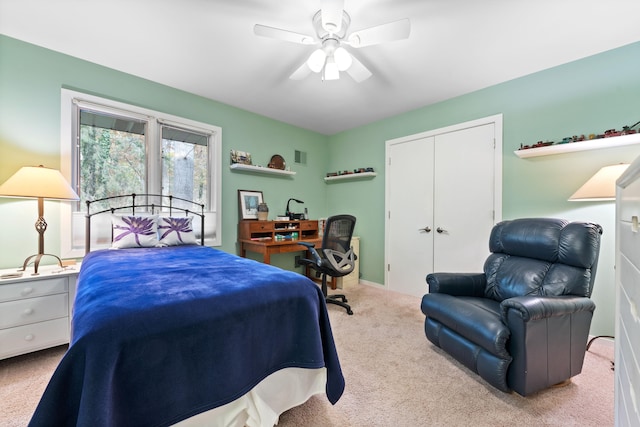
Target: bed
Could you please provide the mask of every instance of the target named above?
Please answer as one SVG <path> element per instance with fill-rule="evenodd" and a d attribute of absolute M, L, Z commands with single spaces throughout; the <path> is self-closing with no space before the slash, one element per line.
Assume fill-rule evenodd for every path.
<path fill-rule="evenodd" d="M 325 393 L 331 403 L 337 402 L 344 389 L 344 382 L 322 293 L 314 283 L 302 275 L 204 246 L 191 244 L 94 250 L 86 255 L 81 266 L 72 318 L 72 336 L 70 346 L 53 375 L 30 422 L 30 426 L 158 426 L 181 425 L 235 426 L 273 426 L 282 412 L 302 403 L 314 394 Z"/>

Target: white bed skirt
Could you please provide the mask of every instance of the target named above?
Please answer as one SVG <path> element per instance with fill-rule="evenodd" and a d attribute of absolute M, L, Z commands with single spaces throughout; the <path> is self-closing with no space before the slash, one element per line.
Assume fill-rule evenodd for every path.
<path fill-rule="evenodd" d="M 178 427 L 199 427 L 203 426 L 212 427 L 272 427 L 278 423 L 279 417 L 285 411 L 303 403 L 316 394 L 325 393 L 326 382 L 327 378 L 326 368 L 315 369 L 293 368 L 287 368 L 276 372 L 264 379 L 249 392 L 236 400 L 227 404 L 199 414 L 175 424 Z"/>

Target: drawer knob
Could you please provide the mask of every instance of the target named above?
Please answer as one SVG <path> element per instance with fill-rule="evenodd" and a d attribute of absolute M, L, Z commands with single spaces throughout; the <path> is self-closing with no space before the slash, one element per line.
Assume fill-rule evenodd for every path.
<path fill-rule="evenodd" d="M 30 315 L 34 313 L 34 312 L 33 308 L 28 308 L 23 311 L 24 316 L 25 315 Z"/>
<path fill-rule="evenodd" d="M 33 288 L 31 287 L 24 287 L 21 293 L 23 295 L 28 295 L 32 293 L 33 292 Z"/>
<path fill-rule="evenodd" d="M 35 338 L 33 334 L 29 334 L 24 337 L 25 341 L 31 341 Z"/>

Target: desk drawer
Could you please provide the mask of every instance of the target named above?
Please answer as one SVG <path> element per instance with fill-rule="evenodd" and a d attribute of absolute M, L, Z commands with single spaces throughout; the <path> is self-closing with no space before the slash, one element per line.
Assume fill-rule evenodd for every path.
<path fill-rule="evenodd" d="M 2 284 L 0 281 L 0 302 L 41 296 L 68 292 L 68 277 L 57 277 L 55 278 L 36 280 L 29 280 L 22 283 Z"/>
<path fill-rule="evenodd" d="M 317 221 L 302 221 L 300 224 L 301 230 L 316 230 L 318 229 L 318 225 Z"/>
<path fill-rule="evenodd" d="M 0 304 L 0 329 L 8 328 L 16 326 L 30 324 L 63 317 L 68 318 L 68 293 L 32 298 L 27 298 L 20 300 L 5 302 Z"/>
<path fill-rule="evenodd" d="M 250 232 L 270 232 L 274 230 L 274 227 L 273 222 L 269 221 L 257 221 L 255 222 L 251 222 L 249 225 Z"/>
<path fill-rule="evenodd" d="M 0 330 L 0 359 L 1 359 L 62 344 L 69 342 L 69 327 L 68 318 L 63 318 L 12 328 Z"/>

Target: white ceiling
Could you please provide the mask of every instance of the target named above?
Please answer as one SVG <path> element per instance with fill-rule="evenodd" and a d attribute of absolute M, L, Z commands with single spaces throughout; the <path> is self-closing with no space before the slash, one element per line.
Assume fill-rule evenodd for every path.
<path fill-rule="evenodd" d="M 375 121 L 640 40 L 640 0 L 345 0 L 345 9 L 351 16 L 353 31 L 404 18 L 411 20 L 410 39 L 350 50 L 374 75 L 363 83 L 356 83 L 344 72 L 339 81 L 322 82 L 318 74 L 313 74 L 301 81 L 288 80 L 288 76 L 305 60 L 314 48 L 255 36 L 252 28 L 255 23 L 313 35 L 311 18 L 319 8 L 318 0 L 0 0 L 0 33 L 15 38 L 193 93 L 291 124 L 329 135 Z"/>

